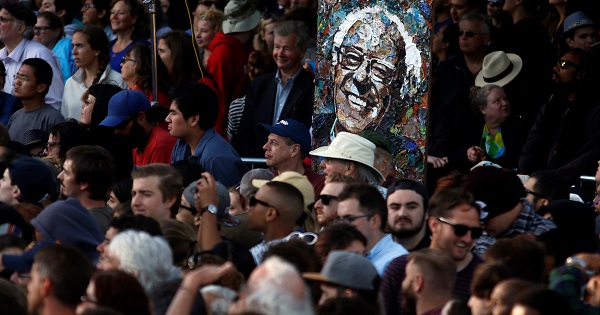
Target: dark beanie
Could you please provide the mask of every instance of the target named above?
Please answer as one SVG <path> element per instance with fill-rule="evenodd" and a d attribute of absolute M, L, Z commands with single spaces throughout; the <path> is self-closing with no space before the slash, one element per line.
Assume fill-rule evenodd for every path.
<path fill-rule="evenodd" d="M 0 7 L 7 11 L 17 19 L 25 22 L 26 25 L 32 27 L 36 24 L 37 20 L 36 16 L 33 11 L 24 4 L 19 1 L 15 0 L 2 0 L 0 3 Z"/>
<path fill-rule="evenodd" d="M 21 193 L 22 201 L 40 205 L 41 201 L 46 195 L 51 196 L 58 190 L 57 182 L 49 166 L 39 159 L 24 156 L 14 159 L 8 167 L 9 172 L 12 184 L 18 187 Z"/>
<path fill-rule="evenodd" d="M 467 174 L 463 187 L 471 192 L 474 196 L 475 200 L 483 202 L 485 206 L 482 210 L 482 219 L 489 219 L 512 210 L 526 194 L 522 183 L 514 171 L 506 169 L 502 169 L 490 166 L 483 166 L 474 169 Z M 487 211 L 487 216 L 483 216 Z"/>

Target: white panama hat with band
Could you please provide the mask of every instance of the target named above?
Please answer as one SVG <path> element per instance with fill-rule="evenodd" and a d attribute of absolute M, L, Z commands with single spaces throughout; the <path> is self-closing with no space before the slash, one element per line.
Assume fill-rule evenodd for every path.
<path fill-rule="evenodd" d="M 484 59 L 482 68 L 475 80 L 475 86 L 480 87 L 492 84 L 502 87 L 510 82 L 518 75 L 522 68 L 523 63 L 521 58 L 518 55 L 501 51 L 496 51 L 486 55 Z"/>

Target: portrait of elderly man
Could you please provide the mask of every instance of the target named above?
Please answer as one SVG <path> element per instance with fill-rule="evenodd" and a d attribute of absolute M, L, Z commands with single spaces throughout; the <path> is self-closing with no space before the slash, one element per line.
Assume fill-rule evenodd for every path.
<path fill-rule="evenodd" d="M 336 112 L 336 131 L 345 131 L 356 133 L 368 128 L 377 129 L 387 112 L 395 107 L 399 108 L 399 103 L 407 93 L 407 87 L 409 72 L 408 68 L 418 70 L 420 62 L 420 53 L 405 29 L 404 25 L 398 16 L 380 6 L 376 5 L 349 13 L 341 23 L 333 38 L 332 67 L 334 72 L 332 77 L 334 89 L 333 99 Z M 390 114 L 395 118 L 399 116 L 400 112 L 392 110 Z M 408 62 L 412 65 L 407 67 Z"/>

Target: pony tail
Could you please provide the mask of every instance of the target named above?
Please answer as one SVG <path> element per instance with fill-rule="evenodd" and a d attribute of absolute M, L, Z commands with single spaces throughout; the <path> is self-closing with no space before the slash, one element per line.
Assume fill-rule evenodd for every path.
<path fill-rule="evenodd" d="M 94 76 L 93 84 L 99 83 L 99 81 L 104 71 L 105 71 L 110 59 L 109 58 L 108 56 L 102 56 L 104 57 L 99 60 L 99 66 L 98 73 L 97 71 L 95 78 Z"/>

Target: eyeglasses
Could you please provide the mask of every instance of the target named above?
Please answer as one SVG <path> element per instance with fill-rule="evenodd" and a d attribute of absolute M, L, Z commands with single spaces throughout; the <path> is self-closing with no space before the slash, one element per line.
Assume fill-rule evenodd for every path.
<path fill-rule="evenodd" d="M 130 61 L 136 63 L 137 63 L 137 60 L 129 58 L 128 58 L 125 56 L 123 56 L 121 62 L 122 63 L 126 63 L 124 62 Z"/>
<path fill-rule="evenodd" d="M 189 211 L 193 213 L 191 214 L 195 214 L 194 215 L 198 213 L 196 209 L 193 207 L 189 207 L 182 204 L 180 204 L 179 207 L 181 208 Z"/>
<path fill-rule="evenodd" d="M 482 35 L 486 33 L 480 33 L 471 31 L 467 31 L 459 30 L 458 35 L 459 33 L 459 37 L 463 37 L 461 36 L 466 35 L 467 38 L 472 38 L 476 35 Z"/>
<path fill-rule="evenodd" d="M 16 74 L 13 76 L 14 82 L 15 82 L 19 81 L 23 83 L 26 83 L 32 81 L 28 77 L 23 75 Z"/>
<path fill-rule="evenodd" d="M 1 23 L 5 23 L 13 21 L 15 21 L 15 19 L 8 18 L 2 17 L 0 17 L 0 21 Z"/>
<path fill-rule="evenodd" d="M 360 215 L 356 216 L 352 215 L 345 215 L 347 216 L 342 216 L 338 217 L 336 221 L 342 223 L 351 223 L 356 220 L 362 218 L 367 218 L 367 220 L 371 218 L 374 215 Z"/>
<path fill-rule="evenodd" d="M 342 68 L 350 71 L 357 70 L 365 62 L 370 70 L 370 75 L 373 81 L 385 84 L 390 84 L 395 77 L 396 73 L 396 67 L 392 62 L 378 58 L 370 58 L 360 47 L 348 46 L 341 46 L 337 58 Z"/>
<path fill-rule="evenodd" d="M 322 194 L 317 197 L 317 201 L 320 200 L 321 200 L 322 204 L 326 206 L 327 206 L 332 202 L 330 201 L 336 200 L 339 198 L 336 196 L 324 194 Z"/>
<path fill-rule="evenodd" d="M 81 302 L 85 302 L 95 304 L 97 304 L 97 300 L 96 299 L 86 295 L 80 297 Z"/>
<path fill-rule="evenodd" d="M 470 230 L 471 234 L 471 238 L 476 239 L 480 237 L 483 233 L 483 229 L 479 227 L 469 227 L 465 225 L 459 224 L 454 223 L 442 217 L 438 217 L 438 220 L 453 227 L 454 233 L 457 237 L 465 236 Z"/>
<path fill-rule="evenodd" d="M 567 60 L 564 60 L 562 59 L 557 61 L 557 66 L 561 67 L 559 68 L 561 69 L 565 69 L 571 66 L 577 69 L 578 67 L 579 69 L 579 65 L 574 63 Z"/>
<path fill-rule="evenodd" d="M 47 30 L 52 29 L 51 27 L 34 27 L 33 30 L 35 33 L 39 33 L 42 34 L 46 33 Z"/>
<path fill-rule="evenodd" d="M 318 235 L 312 232 L 303 232 L 305 233 L 295 231 L 293 232 L 284 239 L 287 241 L 299 240 L 307 244 L 308 245 L 314 245 L 318 239 Z"/>
<path fill-rule="evenodd" d="M 278 210 L 272 205 L 264 201 L 258 199 L 254 196 L 251 196 L 249 200 L 249 205 L 251 208 L 257 206 L 255 205 L 260 204 L 266 207 L 268 207 L 273 208 L 276 212 L 279 217 L 280 215 L 280 214 Z"/>
<path fill-rule="evenodd" d="M 494 7 L 502 7 L 504 5 L 504 1 L 492 0 L 488 0 L 488 5 Z"/>
<path fill-rule="evenodd" d="M 82 8 L 86 10 L 89 9 L 95 8 L 95 5 L 93 4 L 84 4 Z"/>
<path fill-rule="evenodd" d="M 527 189 L 525 189 L 525 192 L 528 194 L 530 194 L 538 198 L 545 198 L 543 199 L 547 198 L 541 194 L 535 192 Z"/>
<path fill-rule="evenodd" d="M 24 278 L 31 278 L 31 274 L 29 273 L 17 273 L 17 277 Z"/>

